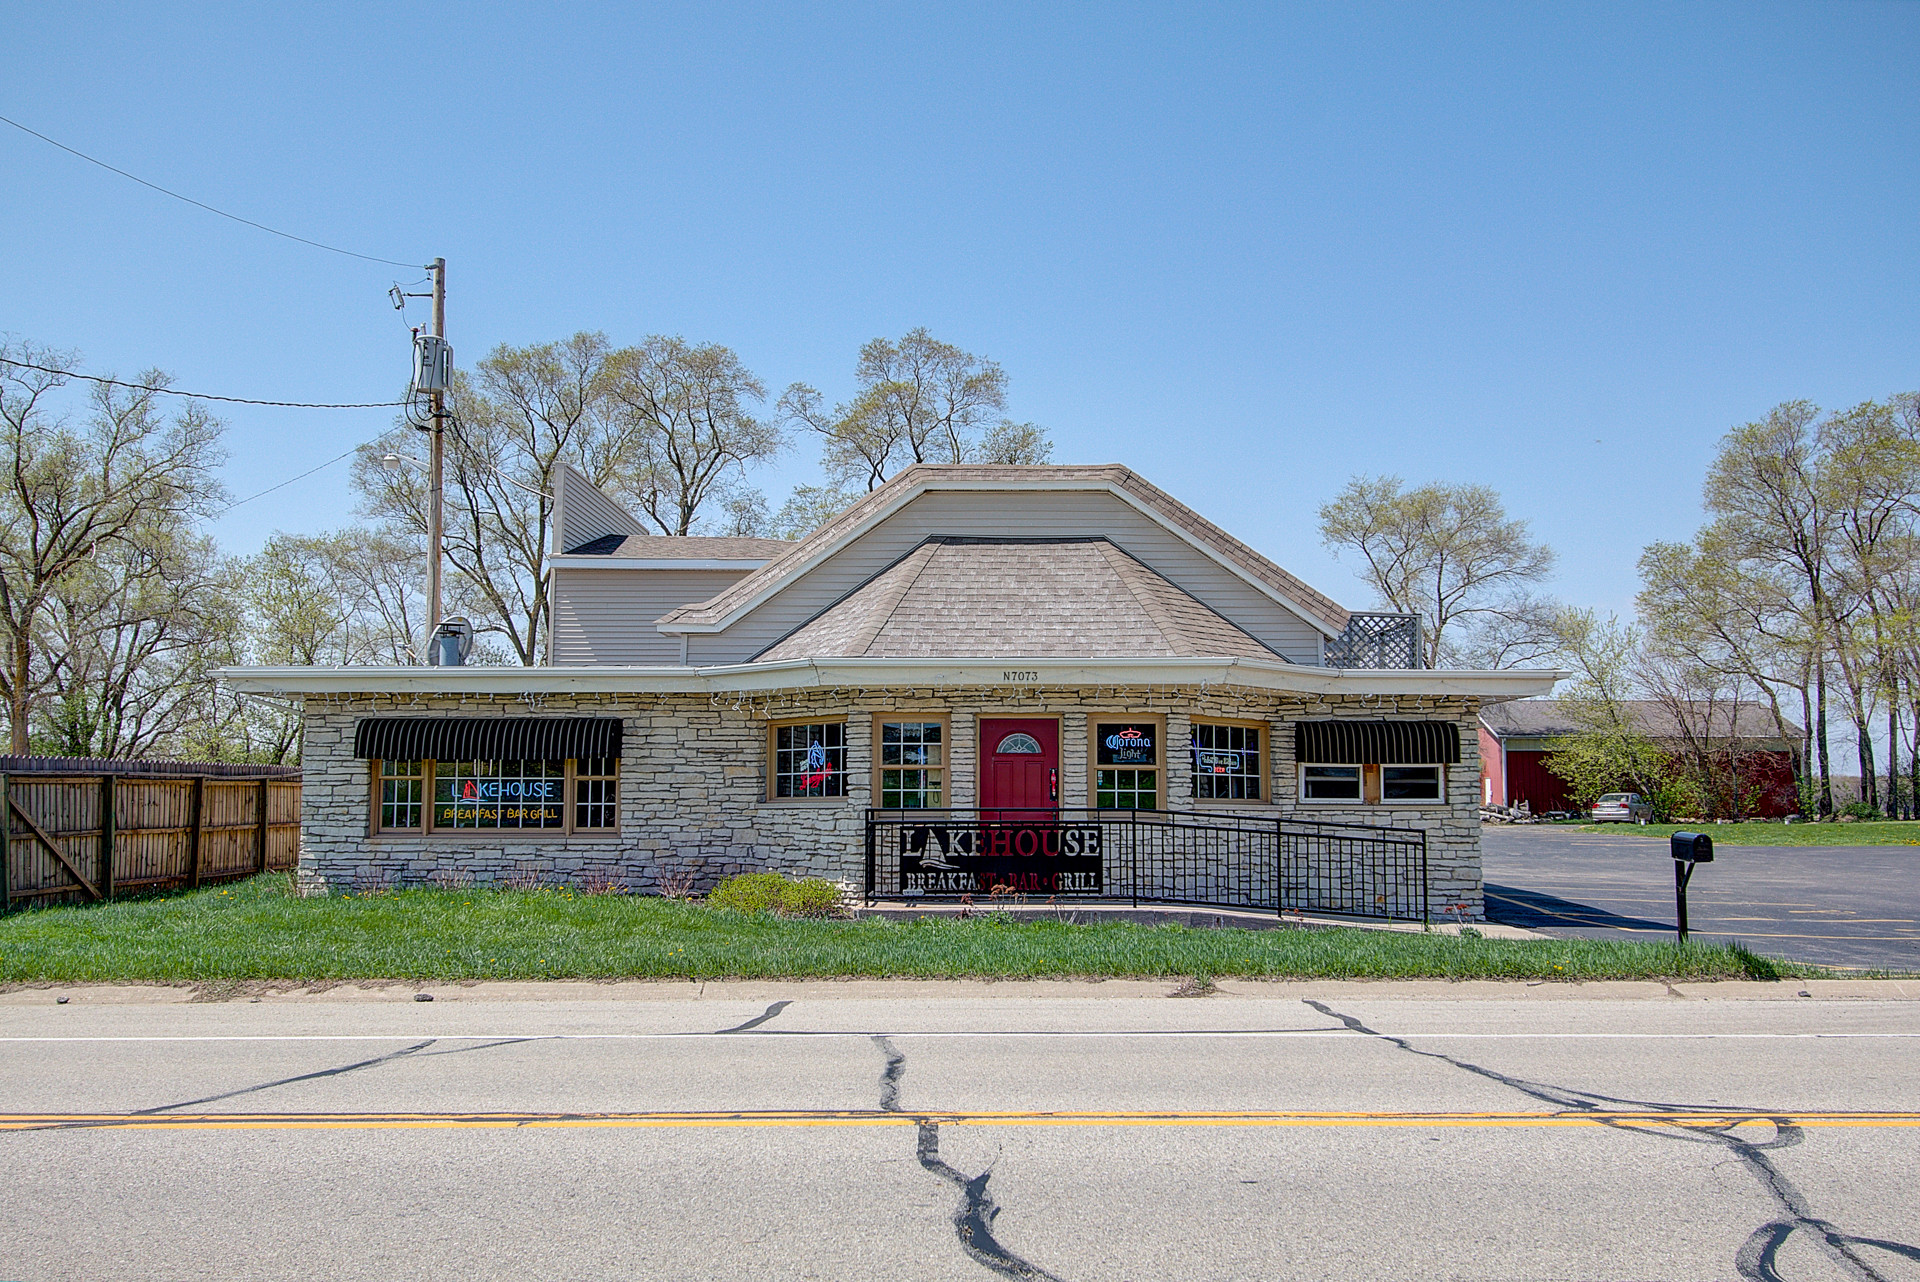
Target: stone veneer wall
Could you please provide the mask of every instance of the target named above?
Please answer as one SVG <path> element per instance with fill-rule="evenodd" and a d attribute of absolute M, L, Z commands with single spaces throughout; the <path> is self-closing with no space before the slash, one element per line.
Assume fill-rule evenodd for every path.
<path fill-rule="evenodd" d="M 965 687 L 955 688 L 808 690 L 768 695 L 636 694 L 572 696 L 313 696 L 306 701 L 300 883 L 308 891 L 371 882 L 421 882 L 438 873 L 466 874 L 483 883 L 505 879 L 576 880 L 610 872 L 637 890 L 658 890 L 663 875 L 691 875 L 702 888 L 737 871 L 766 869 L 864 884 L 863 811 L 871 802 L 873 713 L 949 716 L 948 805 L 970 807 L 976 801 L 977 719 L 981 716 L 1060 716 L 1062 804 L 1087 806 L 1088 720 L 1159 713 L 1167 719 L 1163 761 L 1183 763 L 1192 719 L 1212 716 L 1264 722 L 1269 728 L 1269 800 L 1266 804 L 1194 802 L 1184 794 L 1184 770 L 1167 770 L 1172 809 L 1222 810 L 1427 830 L 1435 914 L 1461 904 L 1469 918 L 1482 917 L 1477 700 L 1464 698 L 1303 696 L 1228 687 Z M 370 837 L 371 785 L 368 764 L 351 756 L 355 720 L 385 713 L 483 716 L 618 715 L 624 719 L 619 832 L 566 837 L 527 833 Z M 1434 807 L 1298 805 L 1291 721 L 1325 717 L 1445 719 L 1460 726 L 1462 761 L 1448 770 L 1447 804 Z M 823 801 L 766 801 L 767 721 L 812 716 L 847 719 L 848 797 Z"/>

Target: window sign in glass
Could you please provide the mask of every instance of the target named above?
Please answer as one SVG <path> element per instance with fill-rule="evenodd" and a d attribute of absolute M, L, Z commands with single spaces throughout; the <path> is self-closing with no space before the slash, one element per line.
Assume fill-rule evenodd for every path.
<path fill-rule="evenodd" d="M 1260 730 L 1256 727 L 1195 723 L 1192 729 L 1192 797 L 1204 799 L 1259 799 L 1261 795 L 1261 773 Z"/>
<path fill-rule="evenodd" d="M 781 726 L 776 729 L 773 768 L 773 796 L 777 798 L 813 798 L 845 796 L 845 725 L 841 721 L 810 724 Z"/>
<path fill-rule="evenodd" d="M 479 761 L 435 763 L 433 825 L 439 829 L 556 829 L 564 827 L 565 761 Z"/>
<path fill-rule="evenodd" d="M 1129 722 L 1094 723 L 1091 728 L 1095 749 L 1095 805 L 1102 809 L 1158 809 L 1158 725 L 1154 722 Z"/>

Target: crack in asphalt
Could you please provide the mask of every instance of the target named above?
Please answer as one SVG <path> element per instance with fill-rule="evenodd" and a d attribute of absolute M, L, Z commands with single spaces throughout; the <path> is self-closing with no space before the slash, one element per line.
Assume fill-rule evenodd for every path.
<path fill-rule="evenodd" d="M 880 1087 L 880 1107 L 886 1112 L 899 1112 L 899 1082 L 905 1070 L 905 1057 L 885 1035 L 873 1035 L 872 1040 L 886 1057 L 886 1064 L 883 1070 Z"/>
<path fill-rule="evenodd" d="M 951 1219 L 961 1246 L 970 1259 L 1000 1276 L 1027 1282 L 1063 1282 L 1059 1277 L 1012 1252 L 994 1238 L 991 1227 L 1001 1210 L 987 1189 L 993 1167 L 971 1178 L 944 1161 L 939 1150 L 939 1122 L 925 1117 L 916 1117 L 916 1158 L 922 1168 L 961 1191 L 961 1200 Z M 900 1113 L 899 1090 L 907 1060 L 886 1035 L 875 1035 L 871 1039 L 886 1058 L 880 1082 L 880 1107 L 885 1112 Z"/>
<path fill-rule="evenodd" d="M 439 1039 L 431 1038 L 414 1045 L 374 1058 L 332 1068 L 320 1070 L 196 1099 L 133 1111 L 132 1116 L 151 1115 L 178 1109 L 207 1104 L 302 1082 L 337 1076 L 362 1069 L 374 1067 L 424 1051 Z"/>
<path fill-rule="evenodd" d="M 1808 1201 L 1766 1154 L 1768 1150 L 1791 1148 L 1804 1142 L 1804 1130 L 1781 1117 L 1773 1117 L 1774 1138 L 1756 1143 L 1733 1134 L 1734 1121 L 1718 1126 L 1646 1122 L 1598 1117 L 1600 1124 L 1662 1139 L 1724 1145 L 1742 1162 L 1784 1212 L 1753 1231 L 1735 1254 L 1735 1268 L 1744 1282 L 1787 1282 L 1778 1269 L 1778 1253 L 1796 1229 L 1812 1233 L 1826 1254 L 1845 1271 L 1864 1282 L 1887 1282 L 1887 1277 L 1862 1258 L 1855 1248 L 1872 1247 L 1920 1262 L 1920 1246 L 1845 1234 L 1829 1221 L 1814 1215 Z M 1512 1076 L 1441 1052 L 1417 1049 L 1405 1038 L 1376 1031 L 1357 1019 L 1310 998 L 1303 1003 L 1355 1032 L 1380 1039 L 1411 1055 L 1439 1060 L 1570 1112 L 1596 1112 L 1607 1105 L 1624 1105 L 1651 1110 L 1709 1112 L 1719 1106 L 1630 1099 L 1536 1082 Z"/>
<path fill-rule="evenodd" d="M 130 1116 L 145 1116 L 212 1103 L 308 1081 L 323 1079 L 377 1066 L 417 1055 L 424 1057 L 461 1054 L 531 1041 L 547 1040 L 536 1036 L 500 1039 L 464 1046 L 430 1050 L 441 1039 L 431 1038 L 400 1050 L 370 1059 L 254 1085 L 196 1099 L 134 1111 Z"/>
<path fill-rule="evenodd" d="M 793 1003 L 790 999 L 772 1002 L 763 1013 L 736 1026 L 716 1031 L 715 1035 L 742 1032 L 756 1028 L 774 1019 Z"/>

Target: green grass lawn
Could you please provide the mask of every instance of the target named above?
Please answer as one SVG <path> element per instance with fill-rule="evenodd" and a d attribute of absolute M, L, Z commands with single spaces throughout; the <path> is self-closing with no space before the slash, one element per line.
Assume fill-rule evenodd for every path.
<path fill-rule="evenodd" d="M 832 977 L 1158 977 L 1173 976 L 1594 979 L 1601 978 L 1774 978 L 1823 974 L 1821 969 L 1765 959 L 1737 947 L 1575 940 L 1517 941 L 1350 929 L 1193 929 L 1113 923 L 1016 922 L 992 915 L 966 920 L 788 920 L 647 897 L 585 896 L 563 891 L 408 890 L 366 897 L 298 898 L 281 873 L 221 887 L 93 906 L 37 908 L 0 919 L 0 982 L 328 980 L 418 980 L 612 978 L 698 979 Z"/>
<path fill-rule="evenodd" d="M 1676 830 L 1703 832 L 1711 836 L 1717 846 L 1837 846 L 1904 845 L 1920 846 L 1920 821 L 1787 824 L 1776 823 L 1632 824 L 1613 823 L 1576 825 L 1581 832 L 1644 837 L 1663 841 Z"/>

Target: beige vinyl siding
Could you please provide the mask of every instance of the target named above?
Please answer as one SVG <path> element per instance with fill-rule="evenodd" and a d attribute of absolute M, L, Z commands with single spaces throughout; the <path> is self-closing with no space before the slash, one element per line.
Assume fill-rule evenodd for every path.
<path fill-rule="evenodd" d="M 689 662 L 699 665 L 747 661 L 915 548 L 927 535 L 1057 538 L 1102 535 L 1291 661 L 1317 665 L 1320 655 L 1320 634 L 1313 626 L 1163 526 L 1110 493 L 1098 491 L 934 491 L 922 495 L 720 633 L 689 634 Z"/>
<path fill-rule="evenodd" d="M 654 623 L 670 610 L 714 596 L 748 572 L 743 570 L 688 570 L 555 568 L 552 572 L 552 635 L 549 661 L 556 666 L 639 665 L 679 665 L 679 638 L 658 632 Z"/>
<path fill-rule="evenodd" d="M 555 475 L 557 501 L 554 513 L 554 553 L 562 554 L 597 538 L 615 534 L 644 535 L 647 531 L 635 519 L 609 499 L 582 474 L 562 461 L 556 466 Z"/>

